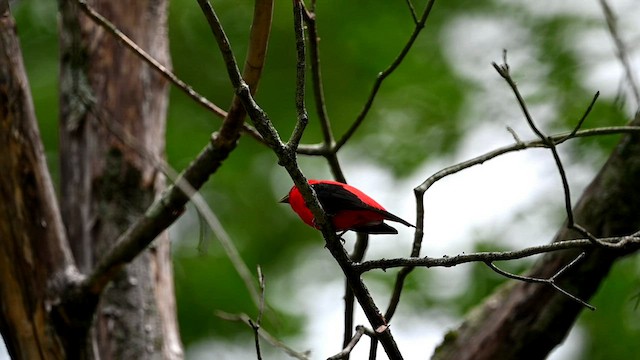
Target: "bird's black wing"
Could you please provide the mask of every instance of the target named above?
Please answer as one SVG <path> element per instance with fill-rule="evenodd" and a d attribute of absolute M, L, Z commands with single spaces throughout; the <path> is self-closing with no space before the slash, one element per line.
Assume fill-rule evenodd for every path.
<path fill-rule="evenodd" d="M 342 210 L 369 210 L 383 215 L 386 219 L 397 222 L 410 227 L 416 227 L 399 217 L 386 211 L 371 206 L 362 201 L 358 197 L 341 186 L 336 184 L 326 183 L 317 183 L 312 185 L 323 208 L 329 215 L 333 215 Z"/>
<path fill-rule="evenodd" d="M 320 203 L 327 214 L 333 215 L 342 210 L 373 210 L 376 209 L 368 205 L 361 200 L 354 194 L 348 191 L 341 186 L 336 184 L 326 183 L 317 183 L 312 185 Z"/>

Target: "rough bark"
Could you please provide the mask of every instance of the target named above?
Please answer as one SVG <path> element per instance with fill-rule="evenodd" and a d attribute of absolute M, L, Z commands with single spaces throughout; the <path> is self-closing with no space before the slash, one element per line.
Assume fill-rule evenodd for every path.
<path fill-rule="evenodd" d="M 458 329 L 449 333 L 434 354 L 433 359 L 544 359 L 553 348 L 563 341 L 584 307 L 547 285 L 518 282 L 511 282 L 472 312 Z M 584 193 L 574 209 L 575 221 L 597 237 L 610 237 L 628 235 L 640 229 L 640 194 L 637 190 L 637 185 L 640 181 L 640 135 L 626 135 L 621 141 L 599 173 Z M 590 252 L 584 260 L 558 279 L 558 285 L 584 300 L 591 298 L 607 275 L 614 262 L 626 254 L 603 249 Z M 533 266 L 528 275 L 540 278 L 549 278 L 580 254 L 576 251 L 564 251 L 547 254 Z M 554 241 L 581 238 L 573 231 L 568 230 L 565 225 L 556 235 Z M 635 119 L 634 126 L 640 124 L 640 119 Z"/>
<path fill-rule="evenodd" d="M 78 276 L 67 244 L 54 190 L 47 166 L 37 124 L 14 21 L 10 15 L 6 1 L 0 1 L 0 155 L 0 260 L 0 329 L 10 355 L 14 359 L 65 359 L 64 342 L 50 321 L 49 312 L 51 304 L 55 303 L 57 290 L 68 278 Z"/>
<path fill-rule="evenodd" d="M 165 120 L 167 101 L 167 84 L 162 78 L 79 10 L 74 1 L 61 0 L 61 46 L 60 95 L 61 208 L 72 250 L 81 270 L 87 273 L 128 226 L 145 211 L 164 186 L 164 179 L 156 165 L 156 160 L 163 157 Z M 150 249 L 146 250 L 119 274 L 101 298 L 92 333 L 94 344 L 102 359 L 163 358 L 179 358 L 183 356 L 177 328 L 168 235 L 162 233 Z M 166 27 L 166 0 L 124 1 L 99 1 L 89 3 L 160 62 L 168 65 L 169 60 Z"/>

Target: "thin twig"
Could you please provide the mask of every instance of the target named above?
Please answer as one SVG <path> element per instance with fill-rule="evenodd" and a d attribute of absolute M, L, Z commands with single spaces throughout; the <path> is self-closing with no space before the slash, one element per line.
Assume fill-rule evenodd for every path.
<path fill-rule="evenodd" d="M 618 31 L 617 20 L 615 15 L 606 0 L 600 0 L 600 4 L 601 4 L 609 32 L 614 42 L 616 50 L 616 54 L 625 72 L 626 77 L 636 102 L 636 107 L 640 106 L 640 89 L 634 75 L 635 73 L 632 68 L 631 65 L 626 47 Z"/>
<path fill-rule="evenodd" d="M 405 281 L 409 274 L 413 271 L 415 267 L 411 266 L 407 266 L 402 268 L 401 268 L 396 277 L 396 280 L 394 284 L 394 288 L 390 298 L 388 306 L 384 316 L 387 321 L 391 321 L 399 304 Z"/>
<path fill-rule="evenodd" d="M 260 336 L 259 331 L 261 327 L 262 318 L 264 309 L 265 300 L 265 282 L 263 273 L 260 266 L 258 264 L 257 270 L 260 288 L 260 301 L 257 318 L 255 322 L 249 319 L 249 324 L 254 332 L 254 339 L 256 350 L 258 360 L 262 360 L 262 357 L 260 345 Z"/>
<path fill-rule="evenodd" d="M 519 137 L 515 130 L 509 126 L 506 127 L 507 130 L 512 136 L 515 142 L 518 144 L 522 142 Z"/>
<path fill-rule="evenodd" d="M 91 18 L 97 24 L 101 26 L 150 66 L 164 76 L 164 78 L 171 82 L 199 104 L 211 111 L 218 116 L 222 118 L 226 117 L 226 112 L 195 91 L 192 87 L 187 84 L 180 79 L 172 72 L 141 48 L 121 31 L 111 22 L 99 13 L 84 0 L 77 0 L 78 4 L 85 14 Z"/>
<path fill-rule="evenodd" d="M 398 68 L 412 47 L 421 31 L 424 27 L 434 4 L 436 0 L 430 0 L 427 4 L 420 20 L 416 24 L 414 29 L 409 39 L 401 51 L 388 68 L 378 74 L 371 90 L 368 98 L 363 108 L 352 125 L 342 137 L 337 142 L 335 148 L 340 149 L 354 134 L 363 122 L 372 106 L 379 89 L 386 78 Z"/>
<path fill-rule="evenodd" d="M 297 121 L 294 129 L 287 146 L 295 151 L 300 143 L 303 134 L 308 122 L 308 116 L 305 103 L 306 69 L 306 54 L 304 36 L 303 9 L 301 0 L 296 0 L 293 2 L 294 22 L 294 30 L 296 42 L 296 65 L 296 87 L 295 100 L 297 115 Z"/>
<path fill-rule="evenodd" d="M 354 322 L 355 310 L 355 296 L 348 281 L 345 281 L 345 290 L 344 301 L 345 305 L 344 318 L 343 347 L 346 347 L 352 336 L 352 331 Z M 350 255 L 351 260 L 357 264 L 363 260 L 367 250 L 369 242 L 369 238 L 368 234 L 358 233 L 353 252 Z M 348 353 L 345 359 L 349 358 Z"/>
<path fill-rule="evenodd" d="M 309 45 L 311 72 L 312 81 L 316 111 L 318 116 L 324 140 L 324 144 L 330 149 L 334 144 L 333 133 L 331 129 L 331 124 L 327 112 L 321 70 L 319 50 L 319 37 L 316 20 L 316 14 L 310 11 L 305 8 L 303 13 L 305 22 L 309 35 L 308 39 Z"/>
<path fill-rule="evenodd" d="M 261 324 L 265 306 L 265 301 L 266 289 L 265 291 L 266 286 L 265 282 L 264 275 L 260 266 L 258 264 L 257 268 L 257 272 L 259 281 L 260 291 L 260 302 L 258 315 L 257 320 L 258 325 L 260 325 Z"/>
<path fill-rule="evenodd" d="M 605 247 L 609 246 L 609 244 L 602 242 L 583 227 L 575 222 L 572 207 L 570 188 L 564 167 L 558 153 L 556 145 L 551 138 L 547 136 L 539 129 L 529 111 L 527 105 L 510 73 L 510 68 L 507 62 L 507 50 L 503 51 L 503 64 L 499 65 L 492 63 L 493 66 L 499 74 L 507 83 L 510 87 L 521 109 L 530 128 L 551 151 L 561 179 L 563 189 L 565 210 L 567 217 L 567 227 L 576 231 L 590 240 L 595 244 Z M 581 125 L 584 121 L 585 115 L 578 124 Z M 588 114 L 592 105 L 590 105 L 585 114 Z M 574 128 L 574 132 L 578 132 Z"/>
<path fill-rule="evenodd" d="M 373 331 L 361 325 L 358 325 L 355 332 L 353 336 L 350 340 L 345 346 L 342 351 L 326 359 L 329 360 L 335 360 L 348 359 L 350 354 L 361 338 L 365 334 L 369 336 L 373 339 L 377 335 Z"/>
<path fill-rule="evenodd" d="M 546 139 L 546 137 L 543 133 L 538 127 L 535 123 L 529 111 L 525 101 L 519 91 L 515 82 L 512 78 L 510 74 L 510 68 L 507 62 L 507 53 L 504 49 L 503 56 L 503 64 L 499 65 L 494 62 L 492 64 L 493 66 L 500 75 L 508 84 L 511 88 L 514 95 L 522 111 L 529 126 L 536 135 L 542 140 Z"/>
<path fill-rule="evenodd" d="M 250 37 L 250 46 L 244 66 L 242 75 L 233 79 L 232 84 L 235 90 L 242 85 L 250 89 L 251 94 L 255 94 L 261 74 L 265 60 L 272 19 L 273 5 L 273 0 L 261 0 L 255 2 L 253 20 Z M 197 0 L 217 43 L 221 54 L 224 60 L 227 72 L 231 78 L 232 74 L 240 73 L 238 65 L 225 32 L 217 15 L 208 0 Z M 230 133 L 234 133 L 245 125 L 244 120 L 246 112 L 239 98 L 234 96 L 228 115 L 224 122 L 231 122 L 224 129 Z M 222 133 L 223 138 L 230 138 L 229 134 Z"/>
<path fill-rule="evenodd" d="M 258 331 L 259 336 L 273 346 L 277 348 L 282 349 L 285 353 L 291 357 L 301 360 L 310 360 L 310 352 L 308 351 L 302 352 L 296 351 L 289 347 L 281 341 L 276 338 L 268 332 L 261 327 Z M 246 314 L 232 314 L 221 311 L 216 311 L 215 315 L 222 319 L 230 321 L 237 321 L 242 322 L 251 327 L 251 318 Z"/>
<path fill-rule="evenodd" d="M 315 13 L 303 8 L 304 21 L 307 26 L 309 37 L 308 36 L 311 69 L 311 73 L 315 106 L 323 136 L 323 142 L 320 146 L 318 155 L 324 156 L 327 160 L 332 173 L 336 180 L 346 183 L 345 177 L 337 157 L 337 150 L 335 147 L 335 141 L 331 125 L 326 106 L 321 70 L 319 43 L 319 37 Z M 311 149 L 310 145 L 303 148 L 298 148 L 298 153 L 307 153 Z"/>
<path fill-rule="evenodd" d="M 236 60 L 230 45 L 229 40 L 225 32 L 217 15 L 208 0 L 198 0 L 198 2 L 210 28 L 215 38 L 224 61 L 233 88 L 238 88 L 244 81 L 240 75 L 240 71 Z"/>
<path fill-rule="evenodd" d="M 499 268 L 491 262 L 485 262 L 485 264 L 495 272 L 505 277 L 512 279 L 530 283 L 539 283 L 546 284 L 550 285 L 557 290 L 568 297 L 584 306 L 589 309 L 593 311 L 595 310 L 595 307 L 589 304 L 583 300 L 563 289 L 555 283 L 555 279 L 562 273 L 574 265 L 583 258 L 585 253 L 583 253 L 559 271 L 555 275 L 548 279 L 533 278 L 533 277 L 518 275 L 508 272 Z"/>
<path fill-rule="evenodd" d="M 601 92 L 597 91 L 589 105 L 583 115 L 574 128 L 567 136 L 567 137 L 554 142 L 555 144 L 559 144 L 563 142 L 568 139 L 575 137 L 578 131 L 581 129 L 584 122 L 590 113 L 598 98 L 600 93 Z"/>
<path fill-rule="evenodd" d="M 149 54 L 141 48 L 121 31 L 111 22 L 86 3 L 86 0 L 77 0 L 80 9 L 96 23 L 104 28 L 108 33 L 112 35 L 136 55 L 148 64 L 153 69 L 162 75 L 165 79 L 169 81 L 181 90 L 188 96 L 196 102 L 219 117 L 224 118 L 227 116 L 227 112 L 222 109 L 197 92 Z M 263 140 L 254 128 L 248 125 L 243 125 L 242 131 L 248 134 L 258 141 L 263 142 Z"/>
<path fill-rule="evenodd" d="M 418 20 L 417 16 L 416 11 L 413 4 L 411 0 L 406 0 L 407 5 L 410 11 L 414 24 L 418 24 Z"/>
<path fill-rule="evenodd" d="M 578 256 L 568 264 L 564 267 L 559 270 L 556 274 L 551 277 L 551 280 L 554 280 L 563 274 L 571 268 L 573 267 L 581 261 L 586 257 L 586 252 L 581 252 L 579 256 Z"/>

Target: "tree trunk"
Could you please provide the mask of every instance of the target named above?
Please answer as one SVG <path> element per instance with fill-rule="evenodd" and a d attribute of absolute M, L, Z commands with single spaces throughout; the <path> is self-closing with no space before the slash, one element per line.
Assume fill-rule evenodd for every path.
<path fill-rule="evenodd" d="M 127 227 L 144 212 L 164 186 L 164 178 L 157 165 L 164 155 L 165 119 L 168 98 L 166 81 L 118 42 L 100 26 L 80 12 L 74 1 L 61 0 L 60 138 L 61 172 L 61 208 L 72 251 L 82 272 L 87 273 Z M 124 269 L 107 289 L 101 298 L 92 333 L 94 345 L 102 359 L 182 358 L 182 350 L 177 329 L 169 241 L 167 234 L 163 232 L 154 244 Z M 167 13 L 165 0 L 149 0 L 132 2 L 100 0 L 90 4 L 161 63 L 168 64 L 169 59 L 166 29 Z"/>
<path fill-rule="evenodd" d="M 49 315 L 51 304 L 56 302 L 56 290 L 69 277 L 78 276 L 68 247 L 41 141 L 13 18 L 10 15 L 7 1 L 0 0 L 0 155 L 0 249 L 0 329 L 9 353 L 13 359 L 65 359 L 64 339 L 53 329 Z"/>
<path fill-rule="evenodd" d="M 510 282 L 471 313 L 460 327 L 449 334 L 435 352 L 433 359 L 543 359 L 565 338 L 584 307 L 548 285 L 519 282 Z M 640 180 L 640 135 L 625 135 L 608 160 L 574 208 L 575 221 L 597 237 L 612 237 L 632 234 L 640 229 L 640 192 L 636 191 Z M 607 275 L 614 262 L 626 253 L 623 252 L 600 249 L 588 253 L 585 259 L 558 278 L 557 285 L 584 300 L 591 298 Z M 545 254 L 533 267 L 527 275 L 539 278 L 549 278 L 578 256 L 580 252 L 575 250 Z M 556 235 L 554 241 L 581 238 L 576 232 L 568 230 L 565 225 Z M 638 117 L 632 124 L 638 126 L 640 122 Z"/>

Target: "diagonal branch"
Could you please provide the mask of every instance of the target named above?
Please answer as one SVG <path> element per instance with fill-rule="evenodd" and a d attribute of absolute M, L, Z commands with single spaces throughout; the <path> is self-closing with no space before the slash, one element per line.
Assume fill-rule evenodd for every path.
<path fill-rule="evenodd" d="M 640 88 L 634 74 L 629 58 L 628 52 L 626 46 L 621 37 L 618 31 L 617 18 L 608 4 L 606 0 L 600 0 L 600 2 L 605 18 L 609 32 L 613 40 L 616 50 L 616 55 L 624 70 L 632 93 L 637 106 L 640 106 Z"/>
<path fill-rule="evenodd" d="M 77 0 L 80 9 L 96 23 L 101 26 L 106 30 L 130 50 L 163 76 L 167 80 L 176 86 L 197 103 L 213 113 L 217 116 L 223 118 L 227 117 L 227 112 L 223 110 L 193 89 L 192 87 L 183 81 L 139 46 L 121 31 L 111 22 L 99 13 L 84 0 Z M 247 125 L 243 125 L 243 131 L 259 141 L 263 141 L 255 129 Z M 258 44 L 252 44 L 249 49 L 254 49 L 260 46 Z"/>
<path fill-rule="evenodd" d="M 206 182 L 211 175 L 217 171 L 227 157 L 235 148 L 244 120 L 244 115 L 232 106 L 218 132 L 212 134 L 211 140 L 189 166 L 178 177 L 175 184 L 169 187 L 162 196 L 158 199 L 146 210 L 145 214 L 132 224 L 124 233 L 120 235 L 115 245 L 101 260 L 80 286 L 80 291 L 94 295 L 99 295 L 107 284 L 123 266 L 132 260 L 184 212 L 184 207 L 190 197 L 181 189 L 190 187 L 197 190 Z M 253 62 L 246 67 L 252 69 L 247 71 L 253 75 L 247 76 L 252 80 L 251 84 L 255 89 L 258 83 L 261 66 L 257 65 L 264 63 L 267 40 L 251 41 L 251 45 L 260 48 L 248 51 L 257 55 L 247 59 Z M 260 11 L 261 21 L 255 19 L 252 28 L 252 33 L 257 32 L 268 34 L 270 25 L 270 10 L 265 13 Z M 269 10 L 270 1 L 257 1 L 256 6 L 264 6 Z M 222 37 L 218 41 L 225 42 L 226 37 Z M 72 293 L 78 289 L 70 289 Z"/>
<path fill-rule="evenodd" d="M 430 0 L 427 4 L 419 22 L 417 22 L 413 31 L 409 39 L 399 54 L 390 65 L 390 66 L 378 74 L 372 88 L 369 96 L 363 108 L 352 125 L 337 143 L 335 147 L 337 151 L 351 138 L 363 122 L 372 106 L 376 96 L 384 80 L 398 68 L 412 47 L 421 31 L 424 27 L 434 4 L 436 0 Z"/>
<path fill-rule="evenodd" d="M 348 359 L 350 354 L 358 343 L 363 335 L 367 335 L 372 338 L 372 342 L 374 340 L 376 335 L 374 331 L 363 326 L 360 325 L 356 327 L 356 331 L 352 338 L 346 343 L 342 351 L 326 359 L 329 360 L 335 360 Z"/>
<path fill-rule="evenodd" d="M 149 162 L 160 171 L 181 191 L 186 194 L 196 209 L 201 218 L 211 229 L 224 250 L 227 256 L 245 285 L 256 307 L 260 307 L 260 296 L 255 287 L 255 280 L 251 272 L 240 255 L 233 241 L 203 196 L 186 181 L 178 181 L 179 175 L 164 159 L 154 156 L 142 146 L 138 143 L 137 139 L 123 128 L 118 126 L 117 122 L 108 120 L 96 111 L 92 111 L 94 116 L 109 132 L 120 140 L 124 144 L 134 151 L 142 158 Z"/>
<path fill-rule="evenodd" d="M 351 268 L 352 262 L 341 243 L 326 215 L 322 209 L 313 191 L 298 167 L 294 151 L 282 142 L 279 135 L 268 116 L 258 105 L 253 98 L 249 88 L 238 71 L 233 54 L 227 41 L 219 41 L 219 46 L 227 67 L 231 82 L 256 128 L 276 154 L 281 165 L 285 168 L 302 194 L 318 225 L 322 231 L 327 247 L 342 269 L 365 313 L 372 326 L 379 331 L 378 336 L 389 357 L 393 359 L 403 359 L 387 324 L 373 301 L 368 290 L 357 273 Z M 217 37 L 222 38 L 224 34 L 218 34 L 222 30 L 214 10 L 206 0 L 199 0 L 202 9 Z"/>

